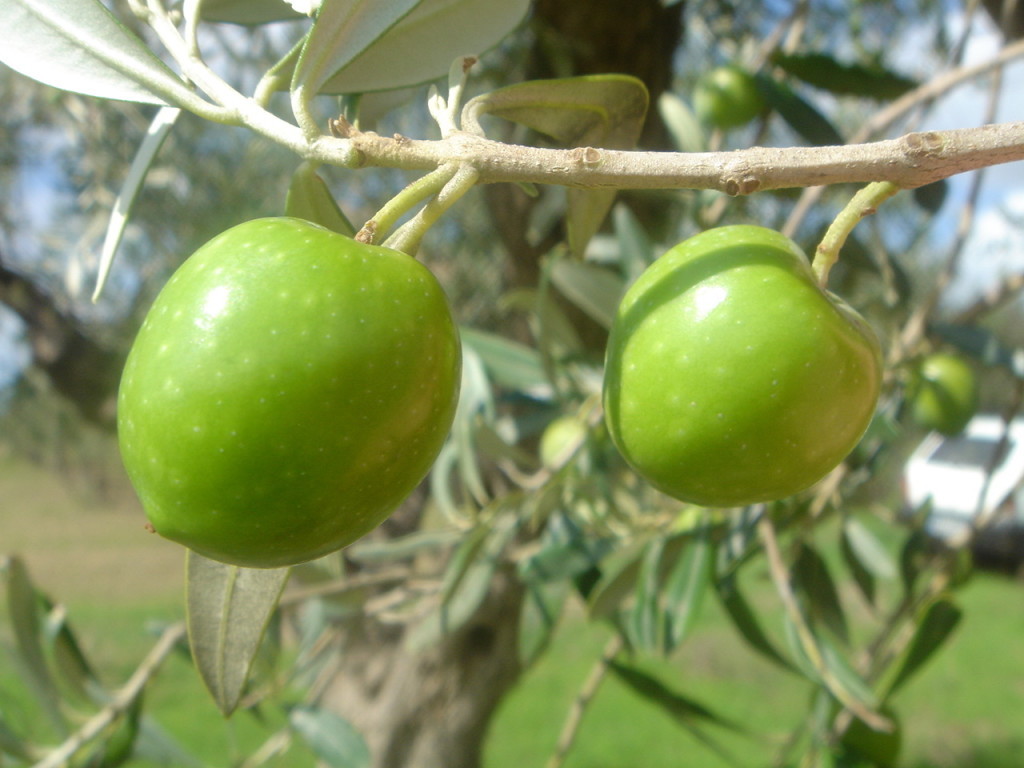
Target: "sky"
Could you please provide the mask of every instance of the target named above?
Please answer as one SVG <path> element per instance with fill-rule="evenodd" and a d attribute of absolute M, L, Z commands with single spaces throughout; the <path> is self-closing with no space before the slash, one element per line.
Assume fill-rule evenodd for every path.
<path fill-rule="evenodd" d="M 946 305 L 952 309 L 968 305 L 1007 274 L 1024 272 L 1024 167 L 1018 162 L 985 169 L 974 225 L 965 248 L 964 266 L 946 295 Z M 976 116 L 973 124 L 980 124 L 988 109 L 990 81 L 986 79 L 964 84 L 938 103 L 920 127 L 927 130 L 938 130 L 971 127 L 970 116 Z M 1018 60 L 1005 68 L 996 122 L 1024 121 L 1024 61 Z M 991 59 L 1000 45 L 1000 36 L 986 14 L 978 13 L 964 56 L 964 64 L 970 65 Z M 947 241 L 958 224 L 957 217 L 971 182 L 969 173 L 950 178 L 950 194 L 938 220 L 934 236 L 939 241 Z M 947 18 L 951 37 L 959 36 L 964 24 L 963 15 L 951 13 Z M 903 57 L 909 67 L 912 63 L 914 44 L 909 40 L 897 62 Z"/>

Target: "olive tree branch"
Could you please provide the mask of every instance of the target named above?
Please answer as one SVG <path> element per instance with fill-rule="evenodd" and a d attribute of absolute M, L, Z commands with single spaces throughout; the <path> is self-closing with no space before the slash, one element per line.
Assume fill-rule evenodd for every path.
<path fill-rule="evenodd" d="M 439 140 L 416 140 L 401 136 L 387 137 L 351 129 L 345 138 L 320 137 L 305 147 L 304 157 L 324 164 L 386 167 L 428 171 L 452 162 L 475 167 L 481 183 L 507 182 L 548 184 L 591 189 L 716 189 L 731 195 L 744 195 L 764 190 L 846 183 L 890 182 L 901 188 L 912 188 L 968 171 L 1024 159 L 1024 121 L 950 130 L 911 133 L 899 138 L 863 144 L 819 147 L 760 147 L 724 152 L 683 153 L 616 150 L 583 147 L 562 150 L 506 144 L 461 131 Z"/>
<path fill-rule="evenodd" d="M 202 115 L 228 124 L 240 124 L 311 161 L 345 167 L 373 166 L 429 171 L 451 164 L 474 167 L 480 183 L 506 182 L 537 183 L 584 188 L 627 189 L 716 189 L 732 196 L 788 187 L 815 187 L 838 183 L 888 181 L 902 188 L 911 188 L 975 169 L 1024 159 L 1024 123 L 1006 123 L 939 132 L 910 133 L 898 139 L 830 147 L 753 148 L 726 152 L 680 153 L 612 150 L 588 147 L 561 150 L 504 144 L 467 131 L 454 131 L 435 142 L 349 130 L 343 135 L 313 135 L 309 126 L 300 127 L 270 112 L 261 104 L 267 94 L 246 98 L 210 69 L 183 35 L 160 0 L 147 0 L 137 7 L 184 75 L 221 107 L 214 115 Z M 958 71 L 932 82 L 895 103 L 884 115 L 893 113 L 1024 52 L 1024 46 L 1009 46 L 992 62 Z M 183 108 L 196 111 L 194 104 L 182 104 Z"/>

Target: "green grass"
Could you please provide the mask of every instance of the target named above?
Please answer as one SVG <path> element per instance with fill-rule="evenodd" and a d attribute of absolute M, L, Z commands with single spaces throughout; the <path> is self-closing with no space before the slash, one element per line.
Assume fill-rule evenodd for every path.
<path fill-rule="evenodd" d="M 1018 768 L 1024 764 L 1024 653 L 1020 652 L 1024 628 L 1024 584 L 996 574 L 978 574 L 957 596 L 965 616 L 950 642 L 892 701 L 904 728 L 901 766 L 908 768 Z M 714 711 L 746 725 L 756 737 L 740 735 L 718 728 L 707 729 L 741 766 L 770 766 L 777 746 L 806 717 L 809 685 L 750 652 L 730 629 L 723 614 L 711 602 L 694 633 L 671 660 L 642 662 L 675 690 L 699 701 Z M 557 634 L 549 654 L 530 670 L 501 708 L 488 743 L 486 768 L 541 765 L 554 750 L 567 711 L 608 637 L 606 630 L 569 619 Z M 588 708 L 565 768 L 601 768 L 627 765 L 633 768 L 678 768 L 681 764 L 713 768 L 731 765 L 673 722 L 665 713 L 612 678 L 607 678 Z"/>
<path fill-rule="evenodd" d="M 64 601 L 82 644 L 110 688 L 124 681 L 155 641 L 154 626 L 181 619 L 182 579 L 180 549 L 142 532 L 138 510 L 130 503 L 84 502 L 35 469 L 0 462 L 0 552 L 22 552 L 34 578 L 53 596 Z M 978 574 L 956 597 L 966 616 L 951 642 L 893 701 L 904 727 L 903 768 L 1008 768 L 1024 765 L 1024 652 L 1019 651 L 1024 633 L 1024 584 L 1001 576 Z M 751 652 L 734 633 L 713 599 L 708 601 L 693 634 L 671 660 L 637 660 L 679 692 L 744 725 L 750 736 L 710 726 L 707 731 L 742 767 L 767 768 L 785 736 L 805 718 L 809 685 Z M 548 652 L 525 676 L 500 707 L 487 739 L 485 768 L 543 766 L 554 750 L 567 713 L 608 639 L 608 629 L 586 623 L 576 609 L 566 616 Z M 729 764 L 665 713 L 608 676 L 585 711 L 576 740 L 566 762 L 567 768 L 677 768 L 682 765 L 715 768 Z M 244 712 L 226 721 L 218 714 L 187 658 L 171 657 L 147 694 L 147 714 L 210 766 L 228 766 L 258 747 L 281 723 L 284 715 L 275 707 L 266 708 L 266 723 Z M 0 710 L 18 727 L 53 740 L 5 652 L 11 641 L 8 622 L 0 616 Z M 289 768 L 314 764 L 307 751 L 296 747 L 274 764 Z M 770 630 L 778 631 L 774 603 L 761 603 Z M 133 760 L 131 768 L 148 768 L 152 764 Z"/>

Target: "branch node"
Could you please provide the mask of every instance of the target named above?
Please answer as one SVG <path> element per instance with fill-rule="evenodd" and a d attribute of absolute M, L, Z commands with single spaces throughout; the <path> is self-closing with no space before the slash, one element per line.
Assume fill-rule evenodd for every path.
<path fill-rule="evenodd" d="M 377 222 L 373 219 L 369 219 L 354 237 L 357 242 L 368 244 L 372 244 L 376 236 L 377 228 Z"/>
<path fill-rule="evenodd" d="M 570 150 L 570 157 L 573 163 L 585 168 L 596 168 L 604 163 L 604 154 L 599 148 L 589 147 L 577 147 Z"/>
<path fill-rule="evenodd" d="M 945 143 L 941 133 L 936 131 L 928 131 L 924 132 L 916 132 L 908 134 L 904 138 L 904 142 L 908 155 L 915 158 L 923 158 L 931 156 L 937 156 L 942 149 Z"/>

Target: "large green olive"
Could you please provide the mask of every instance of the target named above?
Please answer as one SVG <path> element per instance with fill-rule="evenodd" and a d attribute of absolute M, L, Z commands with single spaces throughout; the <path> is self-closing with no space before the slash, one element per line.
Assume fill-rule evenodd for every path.
<path fill-rule="evenodd" d="M 119 441 L 125 465 L 155 531 L 208 557 L 243 566 L 274 567 L 298 563 L 335 551 L 379 525 L 424 477 L 443 444 L 453 418 L 460 380 L 461 346 L 442 287 L 423 265 L 401 252 L 361 243 L 296 218 L 253 220 L 226 231 L 202 247 L 176 271 L 151 307 L 127 359 L 118 401 Z"/>
<path fill-rule="evenodd" d="M 707 506 L 733 506 L 778 499 L 806 489 L 836 467 L 858 442 L 872 417 L 879 396 L 882 367 L 879 342 L 861 315 L 819 286 L 804 254 L 792 241 L 773 230 L 754 226 L 728 226 L 704 232 L 679 244 L 653 263 L 624 295 L 612 328 L 607 351 L 604 391 L 606 418 L 611 436 L 627 462 L 656 487 L 675 498 Z"/>

